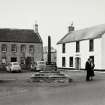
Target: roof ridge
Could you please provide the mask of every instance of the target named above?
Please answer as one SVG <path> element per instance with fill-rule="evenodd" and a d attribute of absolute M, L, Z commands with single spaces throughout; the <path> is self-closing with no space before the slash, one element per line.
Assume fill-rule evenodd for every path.
<path fill-rule="evenodd" d="M 101 24 L 99 25 L 95 25 L 88 27 L 83 28 L 76 30 L 73 31 L 83 31 L 81 30 L 89 29 L 101 26 L 105 26 L 105 24 Z"/>
<path fill-rule="evenodd" d="M 101 37 L 101 34 L 102 36 L 105 32 L 105 24 L 101 24 L 99 25 L 93 26 L 78 30 L 72 31 L 71 33 L 67 33 L 64 37 L 60 39 L 61 40 L 56 43 L 59 44 L 70 42 L 81 40 L 82 40 L 86 39 L 84 40 L 88 39 Z"/>
<path fill-rule="evenodd" d="M 30 43 L 42 43 L 42 41 L 40 35 L 34 32 L 34 30 L 27 29 L 29 30 L 25 29 L 11 29 L 7 28 L 9 29 L 6 28 L 4 29 L 0 29 L 0 42 L 15 42 Z"/>

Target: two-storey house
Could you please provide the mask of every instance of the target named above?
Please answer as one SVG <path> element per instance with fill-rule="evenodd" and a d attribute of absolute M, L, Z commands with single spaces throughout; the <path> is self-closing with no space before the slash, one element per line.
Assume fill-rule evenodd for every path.
<path fill-rule="evenodd" d="M 95 64 L 95 69 L 105 70 L 105 24 L 103 24 L 101 25 L 95 26 L 79 30 L 74 30 L 74 29 L 73 25 L 69 26 L 69 31 L 59 42 L 58 40 L 57 47 L 57 66 L 61 68 L 79 69 L 84 69 L 85 67 L 85 63 L 90 56 L 93 60 Z"/>
<path fill-rule="evenodd" d="M 21 64 L 25 64 L 26 62 L 26 60 L 30 62 L 28 63 L 33 63 L 37 61 L 42 59 L 43 57 L 43 45 L 42 40 L 38 32 L 38 26 L 39 25 L 35 24 L 35 30 L 27 29 L 11 29 L 7 28 L 9 29 L 2 28 L 4 29 L 0 29 L 0 65 L 4 64 L 8 64 L 10 62 L 19 62 Z"/>

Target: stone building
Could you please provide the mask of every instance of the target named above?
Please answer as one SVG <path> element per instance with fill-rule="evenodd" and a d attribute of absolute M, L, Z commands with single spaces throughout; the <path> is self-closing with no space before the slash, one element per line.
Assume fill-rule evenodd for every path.
<path fill-rule="evenodd" d="M 0 29 L 0 65 L 4 64 L 8 64 L 10 62 L 19 62 L 21 64 L 25 64 L 27 60 L 28 61 L 30 62 L 28 63 L 33 63 L 38 60 L 41 60 L 43 57 L 43 45 L 42 40 L 38 32 L 38 26 L 39 25 L 35 24 L 35 30 L 27 29 L 4 29 L 6 28 Z"/>
<path fill-rule="evenodd" d="M 85 67 L 85 63 L 90 56 L 93 60 L 95 64 L 95 69 L 101 70 L 105 70 L 105 24 L 101 24 L 103 25 L 99 25 L 83 29 L 79 30 L 74 30 L 74 26 L 71 25 L 69 28 L 69 30 L 67 34 L 59 41 L 58 40 L 57 47 L 57 66 L 61 68 L 78 69 L 84 69 Z"/>

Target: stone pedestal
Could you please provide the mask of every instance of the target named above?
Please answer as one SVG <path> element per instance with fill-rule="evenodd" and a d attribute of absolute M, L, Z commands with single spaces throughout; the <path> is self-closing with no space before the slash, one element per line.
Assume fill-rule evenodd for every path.
<path fill-rule="evenodd" d="M 57 69 L 56 65 L 46 65 L 45 70 L 48 71 L 57 71 Z"/>
<path fill-rule="evenodd" d="M 45 70 L 40 70 L 42 71 L 37 72 L 33 75 L 32 80 L 34 82 L 45 82 L 52 83 L 59 82 L 62 83 L 60 82 L 64 83 L 68 83 L 72 81 L 73 80 L 69 77 L 68 77 L 64 74 L 59 71 L 58 72 L 56 66 L 52 65 L 46 65 Z"/>
<path fill-rule="evenodd" d="M 68 77 L 61 73 L 59 72 L 61 71 L 57 71 L 57 69 L 56 65 L 51 62 L 51 40 L 49 35 L 48 37 L 48 59 L 45 69 L 40 71 L 41 72 L 36 72 L 32 78 L 33 81 L 36 82 L 43 82 L 41 81 L 46 82 L 71 82 L 71 78 Z"/>

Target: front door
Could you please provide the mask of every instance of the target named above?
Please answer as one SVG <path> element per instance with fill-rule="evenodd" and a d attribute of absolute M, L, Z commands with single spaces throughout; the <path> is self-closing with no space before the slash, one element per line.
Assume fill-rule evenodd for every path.
<path fill-rule="evenodd" d="M 75 60 L 75 67 L 76 69 L 80 69 L 81 65 L 81 59 L 78 57 L 76 57 Z"/>

